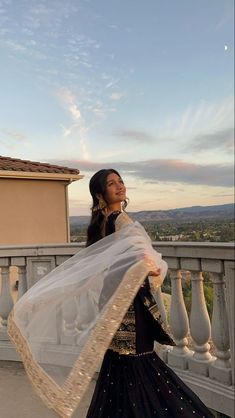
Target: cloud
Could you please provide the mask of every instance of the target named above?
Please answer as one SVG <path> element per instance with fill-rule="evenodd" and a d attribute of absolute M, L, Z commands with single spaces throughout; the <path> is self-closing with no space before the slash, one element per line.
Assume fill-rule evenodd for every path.
<path fill-rule="evenodd" d="M 134 130 L 129 129 L 125 130 L 122 130 L 116 133 L 116 135 L 126 141 L 133 141 L 143 143 L 152 143 L 154 139 L 149 133 L 139 130 Z"/>
<path fill-rule="evenodd" d="M 119 100 L 123 97 L 124 97 L 124 93 L 118 92 L 114 92 L 110 95 L 110 99 L 114 101 L 118 101 Z"/>
<path fill-rule="evenodd" d="M 6 41 L 5 45 L 11 49 L 18 52 L 26 52 L 27 50 L 27 48 L 23 45 L 18 42 L 14 42 L 14 41 L 9 40 L 7 41 Z"/>
<path fill-rule="evenodd" d="M 56 93 L 60 100 L 66 108 L 66 109 L 70 114 L 74 122 L 73 127 L 76 126 L 80 128 L 82 125 L 82 120 L 81 111 L 80 111 L 76 102 L 76 97 L 69 88 L 60 88 Z M 59 125 L 64 129 L 64 134 L 66 133 L 68 136 L 68 132 L 71 131 L 72 127 L 70 128 L 66 128 L 66 130 L 62 124 Z"/>
<path fill-rule="evenodd" d="M 27 140 L 27 139 L 26 135 L 21 132 L 17 131 L 2 130 L 3 133 L 12 139 L 16 141 L 23 141 Z"/>
<path fill-rule="evenodd" d="M 63 132 L 63 136 L 66 137 L 70 136 L 72 132 L 72 126 L 68 128 L 67 128 L 62 124 L 60 124 L 61 129 L 62 127 Z"/>
<path fill-rule="evenodd" d="M 31 143 L 26 135 L 19 131 L 15 131 L 4 129 L 3 128 L 0 132 L 1 136 L 0 141 L 0 145 L 1 145 L 8 150 L 11 150 L 13 153 L 17 148 L 18 146 L 22 147 L 30 147 Z"/>
<path fill-rule="evenodd" d="M 233 128 L 230 128 L 212 133 L 206 134 L 200 134 L 195 136 L 192 141 L 188 148 L 192 150 L 203 152 L 206 150 L 209 150 L 220 149 L 230 154 L 232 151 L 233 153 L 234 145 L 234 130 Z"/>
<path fill-rule="evenodd" d="M 105 86 L 106 89 L 108 89 L 119 83 L 120 79 L 118 78 L 116 79 L 110 79 L 112 80 L 108 82 Z"/>
<path fill-rule="evenodd" d="M 71 104 L 71 106 L 69 106 L 69 110 L 72 115 L 73 119 L 76 121 L 80 120 L 81 118 L 81 113 L 76 104 Z"/>
<path fill-rule="evenodd" d="M 121 172 L 122 175 L 130 175 L 145 182 L 155 184 L 159 184 L 160 182 L 196 185 L 200 185 L 229 187 L 233 186 L 233 165 L 211 164 L 203 164 L 189 163 L 182 160 L 168 159 L 155 159 L 151 160 L 132 162 L 98 163 L 90 161 L 61 160 L 53 161 L 53 163 L 74 167 L 76 167 L 82 171 L 93 172 L 103 168 L 114 168 Z"/>
<path fill-rule="evenodd" d="M 11 150 L 13 153 L 19 146 L 22 147 L 30 147 L 31 143 L 28 138 L 25 134 L 19 131 L 15 131 L 6 129 L 2 129 L 0 132 L 1 136 L 0 140 L 0 144 L 8 150 Z"/>
<path fill-rule="evenodd" d="M 221 194 L 217 193 L 219 194 L 215 194 L 210 197 L 214 197 L 219 198 L 230 197 L 234 197 L 234 194 Z"/>
<path fill-rule="evenodd" d="M 8 49 L 14 53 L 17 53 L 23 55 L 24 57 L 28 57 L 33 58 L 37 60 L 44 61 L 47 59 L 47 55 L 36 48 L 36 44 L 34 45 L 35 40 L 26 41 L 24 45 L 24 43 L 20 43 L 17 41 L 9 39 L 5 39 L 7 40 L 2 40 L 2 44 Z M 3 35 L 3 31 L 1 31 L 2 36 Z"/>
<path fill-rule="evenodd" d="M 170 116 L 160 125 L 158 125 L 158 136 L 165 140 L 177 141 L 177 143 L 187 144 L 192 141 L 195 137 L 200 136 L 210 135 L 215 132 L 220 132 L 229 130 L 232 125 L 233 127 L 234 117 L 234 97 L 228 97 L 219 103 L 202 101 L 196 106 L 189 106 L 177 115 Z"/>
<path fill-rule="evenodd" d="M 82 152 L 83 157 L 85 160 L 90 158 L 88 148 L 88 144 L 86 136 L 88 129 L 85 125 L 84 119 L 83 119 L 80 111 L 76 102 L 76 97 L 70 89 L 66 88 L 62 88 L 56 93 L 70 114 L 73 121 L 73 124 L 69 127 L 64 128 L 63 124 L 60 124 L 61 129 L 62 127 L 64 137 L 69 137 L 73 131 L 74 134 L 78 133 L 80 140 L 80 144 Z"/>
<path fill-rule="evenodd" d="M 99 117 L 104 118 L 109 114 L 116 111 L 116 108 L 111 106 L 106 105 L 101 101 L 100 100 L 96 102 L 95 105 L 90 107 L 90 109 L 93 113 L 94 115 Z"/>

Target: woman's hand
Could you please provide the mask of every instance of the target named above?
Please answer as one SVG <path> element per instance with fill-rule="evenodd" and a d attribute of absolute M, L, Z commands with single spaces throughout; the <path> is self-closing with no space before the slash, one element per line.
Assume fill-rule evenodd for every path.
<path fill-rule="evenodd" d="M 154 271 L 151 271 L 147 274 L 150 276 L 159 276 L 161 274 L 161 270 L 159 267 L 158 269 Z"/>
<path fill-rule="evenodd" d="M 144 255 L 144 260 L 149 264 L 150 268 L 152 268 L 156 267 L 156 264 L 149 258 L 147 254 Z M 152 270 L 149 271 L 148 275 L 151 276 L 159 276 L 161 273 L 161 269 L 159 268 Z"/>

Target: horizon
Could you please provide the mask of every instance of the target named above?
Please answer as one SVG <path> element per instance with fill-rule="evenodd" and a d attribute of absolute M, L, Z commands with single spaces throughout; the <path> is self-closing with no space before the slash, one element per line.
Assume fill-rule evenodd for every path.
<path fill-rule="evenodd" d="M 0 154 L 11 157 L 62 165 L 79 169 L 84 179 L 71 184 L 68 188 L 70 215 L 87 215 L 91 202 L 88 185 L 90 177 L 98 170 L 105 167 L 117 169 L 123 177 L 127 187 L 127 194 L 130 199 L 128 210 L 137 212 L 143 210 L 168 210 L 173 207 L 208 206 L 231 203 L 234 197 L 233 184 L 234 152 L 234 4 L 229 0 L 169 1 L 149 0 L 148 4 L 126 0 L 123 6 L 120 2 L 79 0 L 21 0 L 15 1 L 1 0 L 0 5 L 0 52 L 4 65 L 1 69 L 1 87 Z"/>
<path fill-rule="evenodd" d="M 194 208 L 205 208 L 210 207 L 223 206 L 227 206 L 231 205 L 235 206 L 235 203 L 233 202 L 229 203 L 216 205 L 207 205 L 205 206 L 199 205 L 184 207 L 172 208 L 164 210 L 165 209 L 156 209 L 136 211 L 131 211 L 131 213 L 149 212 L 161 211 L 176 210 L 180 210 Z M 88 214 L 84 215 L 69 215 L 69 217 L 86 217 L 91 215 L 92 214 Z M 128 209 L 127 212 L 129 212 Z"/>

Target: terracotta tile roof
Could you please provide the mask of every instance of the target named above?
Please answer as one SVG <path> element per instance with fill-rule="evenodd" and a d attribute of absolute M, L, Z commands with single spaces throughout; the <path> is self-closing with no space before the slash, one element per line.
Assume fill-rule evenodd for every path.
<path fill-rule="evenodd" d="M 53 165 L 45 163 L 31 161 L 27 160 L 23 160 L 15 158 L 0 156 L 0 170 L 12 171 L 35 172 L 48 173 L 71 174 L 79 174 L 80 172 L 78 169 L 65 167 L 61 166 Z"/>

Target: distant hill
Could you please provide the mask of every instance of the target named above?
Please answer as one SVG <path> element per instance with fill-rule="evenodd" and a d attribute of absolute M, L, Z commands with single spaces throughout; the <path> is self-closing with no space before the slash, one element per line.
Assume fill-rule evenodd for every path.
<path fill-rule="evenodd" d="M 144 211 L 136 212 L 128 212 L 132 219 L 141 222 L 153 222 L 168 221 L 187 222 L 201 220 L 226 220 L 224 219 L 232 220 L 234 217 L 234 204 L 223 204 L 225 205 L 205 206 L 195 206 L 191 207 L 174 209 L 166 210 Z M 70 226 L 82 225 L 89 224 L 90 216 L 70 216 Z"/>

